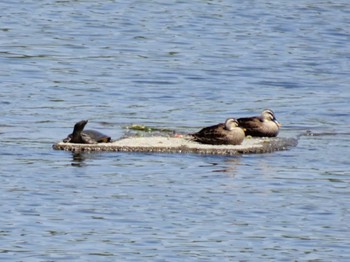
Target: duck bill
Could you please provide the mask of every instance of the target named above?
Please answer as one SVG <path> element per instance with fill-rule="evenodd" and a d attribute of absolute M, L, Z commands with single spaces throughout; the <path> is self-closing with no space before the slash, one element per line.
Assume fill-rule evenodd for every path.
<path fill-rule="evenodd" d="M 280 122 L 275 119 L 274 121 L 278 127 L 281 127 L 282 125 Z"/>

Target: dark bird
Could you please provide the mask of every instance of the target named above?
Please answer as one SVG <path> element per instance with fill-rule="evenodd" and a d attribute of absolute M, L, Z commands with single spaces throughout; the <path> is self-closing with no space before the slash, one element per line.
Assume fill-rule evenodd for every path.
<path fill-rule="evenodd" d="M 238 127 L 238 123 L 236 119 L 232 118 L 228 118 L 225 122 L 215 125 L 203 128 L 198 133 L 191 134 L 194 140 L 198 142 L 206 144 L 219 145 L 223 144 L 228 145 L 237 145 L 241 144 L 245 136 L 244 130 L 242 128 Z"/>
<path fill-rule="evenodd" d="M 272 110 L 268 109 L 267 109 L 262 112 L 261 116 L 248 117 L 242 118 L 238 118 L 237 120 L 239 124 L 240 127 L 245 129 L 245 133 L 248 137 L 248 135 L 258 137 L 275 137 L 278 135 L 281 125 L 277 120 Z"/>

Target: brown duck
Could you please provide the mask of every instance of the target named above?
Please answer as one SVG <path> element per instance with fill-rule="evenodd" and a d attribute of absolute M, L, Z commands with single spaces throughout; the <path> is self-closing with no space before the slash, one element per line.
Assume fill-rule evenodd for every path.
<path fill-rule="evenodd" d="M 219 145 L 223 144 L 228 145 L 237 145 L 241 144 L 245 136 L 244 130 L 242 128 L 238 127 L 238 123 L 236 119 L 232 118 L 228 118 L 225 122 L 215 125 L 203 128 L 198 133 L 191 134 L 194 140 L 198 142 L 206 144 Z"/>
<path fill-rule="evenodd" d="M 258 137 L 275 137 L 278 135 L 281 125 L 277 120 L 272 110 L 268 109 L 267 109 L 262 112 L 261 116 L 248 117 L 244 118 L 238 118 L 237 120 L 239 124 L 240 127 L 245 129 L 245 133 L 248 137 L 248 135 Z"/>

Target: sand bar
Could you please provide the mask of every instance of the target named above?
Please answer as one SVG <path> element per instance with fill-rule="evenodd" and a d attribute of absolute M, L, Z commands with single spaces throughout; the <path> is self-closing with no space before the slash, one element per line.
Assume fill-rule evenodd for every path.
<path fill-rule="evenodd" d="M 101 151 L 122 152 L 173 153 L 191 153 L 200 154 L 223 155 L 230 155 L 260 153 L 268 153 L 276 151 L 286 150 L 297 145 L 297 139 L 293 138 L 284 138 L 280 137 L 276 138 L 246 138 L 241 145 L 208 145 L 195 142 L 185 137 L 150 136 L 152 137 L 128 137 L 117 140 L 110 143 L 88 144 L 76 144 L 59 142 L 53 145 L 53 149 L 58 150 L 63 150 L 75 152 L 97 152 Z"/>

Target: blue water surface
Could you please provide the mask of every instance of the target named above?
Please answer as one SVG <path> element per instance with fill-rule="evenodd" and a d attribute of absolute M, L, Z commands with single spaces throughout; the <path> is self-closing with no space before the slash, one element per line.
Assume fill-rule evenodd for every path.
<path fill-rule="evenodd" d="M 250 1 L 47 1 L 1 1 L 0 30 L 0 194 L 0 260 L 9 261 L 350 261 L 350 175 L 349 170 L 350 84 L 350 3 L 344 0 Z M 290 150 L 266 154 L 229 157 L 183 154 L 99 153 L 75 154 L 63 151 L 54 151 L 51 146 L 71 132 L 75 121 L 89 119 L 88 127 L 100 130 L 116 139 L 124 135 L 128 125 L 136 124 L 173 129 L 179 132 L 192 132 L 232 117 L 239 117 L 259 114 L 265 108 L 272 108 L 282 125 L 280 137 L 298 137 L 309 129 L 314 135 L 300 136 L 298 145 Z"/>

